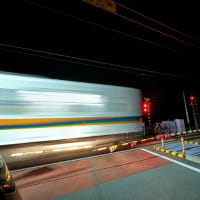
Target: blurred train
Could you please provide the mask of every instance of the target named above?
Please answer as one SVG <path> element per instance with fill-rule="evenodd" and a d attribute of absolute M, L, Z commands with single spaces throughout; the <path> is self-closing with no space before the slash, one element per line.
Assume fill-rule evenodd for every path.
<path fill-rule="evenodd" d="M 0 145 L 16 144 L 43 141 L 77 138 L 111 135 L 125 133 L 141 133 L 143 124 L 141 120 L 141 91 L 138 89 L 107 85 L 59 80 L 27 75 L 0 72 Z"/>

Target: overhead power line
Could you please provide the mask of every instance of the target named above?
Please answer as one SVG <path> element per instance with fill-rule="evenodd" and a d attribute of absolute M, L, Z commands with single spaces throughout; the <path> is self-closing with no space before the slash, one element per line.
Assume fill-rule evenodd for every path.
<path fill-rule="evenodd" d="M 170 26 L 163 23 L 148 16 L 143 14 L 140 12 L 139 12 L 132 8 L 130 8 L 120 3 L 116 2 L 116 5 L 125 9 L 129 10 L 130 12 L 134 12 L 133 13 L 138 15 L 151 21 L 170 30 L 175 32 L 187 38 L 196 42 L 200 43 L 200 41 L 197 39 L 181 31 L 171 27 Z"/>
<path fill-rule="evenodd" d="M 196 45 L 191 43 L 192 42 L 187 42 L 182 39 L 179 38 L 175 36 L 168 33 L 162 31 L 149 25 L 142 23 L 134 19 L 128 17 L 124 15 L 117 12 L 117 8 L 115 12 L 111 12 L 110 10 L 105 8 L 105 6 L 103 6 L 98 2 L 100 1 L 96 1 L 96 3 L 89 3 L 92 1 L 90 0 L 81 0 L 85 2 L 95 6 L 101 9 L 106 11 L 107 12 L 112 13 L 112 14 L 117 16 L 123 19 L 125 19 L 125 20 L 136 24 L 151 31 L 158 33 L 166 37 L 174 40 L 185 45 L 192 47 L 196 49 L 200 50 L 200 47 Z M 109 3 L 109 1 L 106 1 L 102 0 L 102 3 L 103 1 L 106 5 L 106 2 Z M 109 0 L 112 2 L 115 2 L 111 0 Z M 119 4 L 120 6 L 123 4 Z"/>
<path fill-rule="evenodd" d="M 187 42 L 172 35 L 159 30 L 148 25 L 138 22 L 138 21 L 125 16 L 117 13 L 113 13 L 118 16 L 119 16 L 119 17 L 124 19 L 130 22 L 132 22 L 141 26 L 145 28 L 158 33 L 164 36 L 174 40 L 178 41 L 178 42 L 183 44 L 186 45 L 193 47 L 197 49 L 200 49 L 200 47 L 197 46 L 189 42 Z"/>
<path fill-rule="evenodd" d="M 200 80 L 200 79 L 196 79 L 189 77 L 179 76 L 172 74 L 154 71 L 152 70 L 142 69 L 141 66 L 135 67 L 133 67 L 121 65 L 110 63 L 99 61 L 83 58 L 66 55 L 45 51 L 28 48 L 8 44 L 4 44 L 0 43 L 0 47 L 4 47 L 3 51 L 14 52 L 12 53 L 23 54 L 38 57 L 54 60 L 65 62 L 71 62 L 71 63 L 83 65 L 96 67 L 97 68 L 101 68 L 109 70 L 118 71 L 129 73 L 133 73 L 141 76 L 154 77 L 169 79 L 174 79 L 195 80 Z"/>
<path fill-rule="evenodd" d="M 29 56 L 37 57 L 46 59 L 51 60 L 62 62 L 64 62 L 76 64 L 81 65 L 98 68 L 100 69 L 104 69 L 114 71 L 118 71 L 122 72 L 135 74 L 139 76 L 140 75 L 141 77 L 141 74 L 139 73 L 133 72 L 126 70 L 113 68 L 109 67 L 109 68 L 105 66 L 99 66 L 94 64 L 78 61 L 71 60 L 67 60 L 63 58 L 57 57 L 53 57 L 48 55 L 44 55 L 28 52 L 21 51 L 8 49 L 5 50 L 4 48 L 4 51 L 10 52 L 12 53 L 21 54 Z"/>
<path fill-rule="evenodd" d="M 29 4 L 46 10 L 72 19 L 78 21 L 94 26 L 108 31 L 113 32 L 131 39 L 137 40 L 141 42 L 146 43 L 150 45 L 158 47 L 175 53 L 178 54 L 186 55 L 184 51 L 183 51 L 168 47 L 168 46 L 153 42 L 154 41 L 147 40 L 140 37 L 134 36 L 134 35 L 123 32 L 100 24 L 92 22 L 88 20 L 75 16 L 68 13 L 63 12 L 47 6 L 40 4 L 27 0 L 20 0 L 22 1 Z M 192 55 L 188 55 L 186 56 L 190 56 Z"/>

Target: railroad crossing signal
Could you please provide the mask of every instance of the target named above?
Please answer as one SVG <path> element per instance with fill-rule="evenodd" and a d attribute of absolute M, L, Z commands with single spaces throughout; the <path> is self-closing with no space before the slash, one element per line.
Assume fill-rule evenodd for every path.
<path fill-rule="evenodd" d="M 198 107 L 197 102 L 197 98 L 196 97 L 192 95 L 192 96 L 189 97 L 190 101 L 190 106 L 192 107 L 193 117 L 194 117 L 195 129 L 198 130 L 200 125 L 200 119 Z"/>
<path fill-rule="evenodd" d="M 114 13 L 116 13 L 116 2 L 115 4 L 114 0 L 82 0 L 82 1 L 92 5 L 106 10 L 107 11 Z"/>
<path fill-rule="evenodd" d="M 151 125 L 151 101 L 150 103 L 151 99 L 149 98 L 144 98 L 143 107 L 143 112 L 144 116 L 146 119 L 148 123 L 149 128 Z"/>
<path fill-rule="evenodd" d="M 143 113 L 146 114 L 150 113 L 151 106 L 151 102 L 149 101 L 152 99 L 148 98 L 144 98 L 143 107 Z"/>
<path fill-rule="evenodd" d="M 190 96 L 190 98 L 189 98 L 191 103 L 192 103 L 196 100 L 194 96 Z"/>
<path fill-rule="evenodd" d="M 149 110 L 149 103 L 145 102 L 144 104 L 143 102 L 143 110 L 144 114 L 147 114 Z"/>

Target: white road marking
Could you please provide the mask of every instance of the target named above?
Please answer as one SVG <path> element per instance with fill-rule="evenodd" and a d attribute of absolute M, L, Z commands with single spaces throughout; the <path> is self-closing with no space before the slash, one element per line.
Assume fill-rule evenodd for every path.
<path fill-rule="evenodd" d="M 163 156 L 157 153 L 150 151 L 146 149 L 141 148 L 141 150 L 142 150 L 149 153 L 157 156 L 170 161 L 177 164 L 178 165 L 179 165 L 194 171 L 200 173 L 200 169 L 193 167 L 187 164 L 185 164 L 176 160 L 169 158 L 165 156 Z"/>

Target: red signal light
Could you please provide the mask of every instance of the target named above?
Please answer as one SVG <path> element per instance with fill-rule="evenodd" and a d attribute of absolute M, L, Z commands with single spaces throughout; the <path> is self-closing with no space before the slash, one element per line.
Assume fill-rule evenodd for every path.
<path fill-rule="evenodd" d="M 149 108 L 149 104 L 145 102 L 144 104 L 143 102 L 143 112 L 146 113 L 148 112 Z"/>
<path fill-rule="evenodd" d="M 192 101 L 196 99 L 195 98 L 194 96 L 190 96 L 190 100 Z"/>

